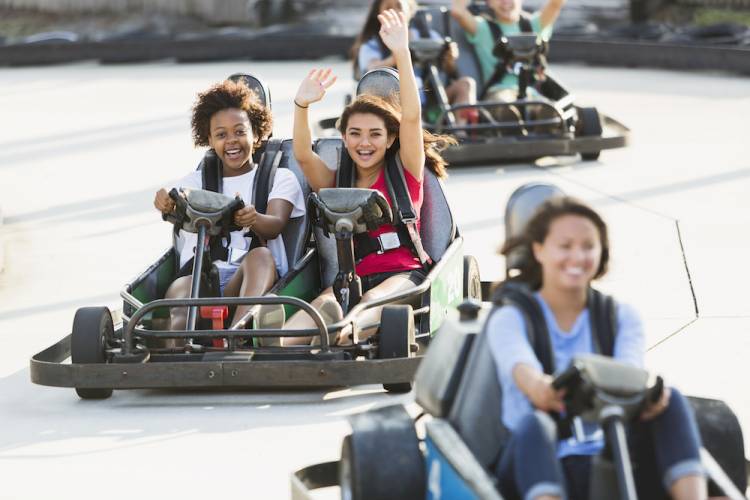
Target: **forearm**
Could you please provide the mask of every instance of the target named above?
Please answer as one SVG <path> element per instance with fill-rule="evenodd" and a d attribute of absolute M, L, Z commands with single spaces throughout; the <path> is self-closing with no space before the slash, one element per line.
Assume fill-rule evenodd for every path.
<path fill-rule="evenodd" d="M 547 2 L 541 10 L 539 18 L 541 27 L 545 28 L 554 23 L 558 17 L 562 8 L 567 0 L 548 0 Z"/>
<path fill-rule="evenodd" d="M 547 411 L 551 409 L 549 402 L 551 387 L 551 377 L 543 373 L 536 368 L 524 363 L 518 363 L 513 367 L 512 374 L 513 378 L 516 385 L 535 407 L 541 410 Z"/>
<path fill-rule="evenodd" d="M 464 31 L 472 35 L 476 34 L 476 21 L 470 11 L 465 7 L 459 7 L 453 6 L 451 9 L 451 15 L 458 23 Z"/>
<path fill-rule="evenodd" d="M 256 220 L 251 229 L 260 237 L 266 240 L 271 240 L 277 238 L 283 229 L 286 222 L 279 216 L 257 213 Z"/>
<path fill-rule="evenodd" d="M 401 110 L 402 114 L 402 125 L 406 122 L 419 122 L 421 119 L 421 105 L 420 98 L 410 54 L 408 50 L 404 50 L 394 54 L 397 69 L 399 73 Z"/>
<path fill-rule="evenodd" d="M 308 108 L 304 108 L 295 103 L 294 108 L 293 139 L 293 153 L 297 162 L 301 165 L 312 162 L 313 152 L 310 146 L 312 142 L 312 138 L 309 123 Z"/>

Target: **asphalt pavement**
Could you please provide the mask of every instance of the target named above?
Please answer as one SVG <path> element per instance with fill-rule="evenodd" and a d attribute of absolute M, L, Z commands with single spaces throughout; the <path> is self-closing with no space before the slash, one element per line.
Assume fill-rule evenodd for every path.
<path fill-rule="evenodd" d="M 160 497 L 287 498 L 289 473 L 298 467 L 338 457 L 341 438 L 347 433 L 346 415 L 387 404 L 406 401 L 414 411 L 411 395 L 389 396 L 377 386 L 307 392 L 118 391 L 107 401 L 79 401 L 73 390 L 36 386 L 29 381 L 28 358 L 68 334 L 75 309 L 87 305 L 118 305 L 118 291 L 128 279 L 144 270 L 170 243 L 170 230 L 150 204 L 157 189 L 194 168 L 203 153 L 190 143 L 189 112 L 196 92 L 236 71 L 251 71 L 267 81 L 274 98 L 275 136 L 291 135 L 292 95 L 312 63 L 251 63 L 247 61 L 184 65 L 165 63 L 101 66 L 94 63 L 22 69 L 0 69 L 0 107 L 3 111 L 0 139 L 0 202 L 6 267 L 0 274 L 0 413 L 0 466 L 3 482 L 0 498 L 107 498 Z M 509 194 L 521 183 L 536 180 L 551 181 L 599 209 L 610 224 L 613 253 L 612 268 L 599 287 L 638 308 L 647 326 L 648 366 L 686 393 L 726 400 L 750 430 L 750 398 L 745 387 L 750 349 L 750 310 L 743 286 L 749 282 L 750 164 L 746 119 L 750 111 L 750 81 L 726 74 L 558 66 L 556 72 L 583 104 L 594 105 L 633 129 L 632 147 L 603 153 L 598 162 L 582 163 L 576 158 L 548 158 L 529 164 L 478 167 L 452 171 L 447 183 L 448 194 L 469 252 L 478 258 L 483 279 L 499 279 L 503 264 L 496 252 L 503 235 L 502 211 Z M 332 66 L 342 79 L 321 104 L 311 108 L 314 119 L 336 115 L 350 89 L 348 64 L 334 59 L 316 63 Z"/>

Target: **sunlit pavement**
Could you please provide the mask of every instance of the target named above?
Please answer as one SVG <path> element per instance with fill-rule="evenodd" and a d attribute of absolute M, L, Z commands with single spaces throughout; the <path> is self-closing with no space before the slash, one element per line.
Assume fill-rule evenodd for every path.
<path fill-rule="evenodd" d="M 286 498 L 289 472 L 301 466 L 338 457 L 341 438 L 347 433 L 346 415 L 382 405 L 412 401 L 410 396 L 387 396 L 376 385 L 328 392 L 228 392 L 118 391 L 107 401 L 80 401 L 72 390 L 36 386 L 29 382 L 28 357 L 68 334 L 75 308 L 86 305 L 118 305 L 118 291 L 129 278 L 145 269 L 170 242 L 170 230 L 151 206 L 155 190 L 195 167 L 202 154 L 190 143 L 189 112 L 196 92 L 236 71 L 251 71 L 267 81 L 274 97 L 275 136 L 291 136 L 292 97 L 299 81 L 312 66 L 332 66 L 342 79 L 311 112 L 314 119 L 336 115 L 349 88 L 350 65 L 339 60 L 277 64 L 244 62 L 185 65 L 167 63 L 107 66 L 89 64 L 27 69 L 1 69 L 0 202 L 6 267 L 0 275 L 0 421 L 0 467 L 3 479 L 1 498 L 95 497 L 130 498 L 134 495 L 191 498 Z M 750 202 L 747 195 L 750 178 L 746 118 L 750 112 L 750 85 L 746 78 L 717 74 L 560 66 L 555 71 L 584 104 L 594 105 L 633 129 L 632 147 L 603 153 L 599 162 L 583 163 L 574 158 L 545 159 L 534 165 L 492 166 L 451 171 L 447 184 L 455 216 L 471 253 L 478 257 L 484 280 L 501 278 L 502 261 L 495 253 L 503 238 L 502 210 L 509 194 L 521 183 L 536 180 L 552 182 L 593 204 L 609 220 L 614 255 L 611 270 L 599 287 L 640 309 L 647 326 L 649 366 L 688 394 L 725 399 L 750 429 L 750 399 L 745 388 L 750 350 L 750 307 L 743 288 L 750 280 Z"/>

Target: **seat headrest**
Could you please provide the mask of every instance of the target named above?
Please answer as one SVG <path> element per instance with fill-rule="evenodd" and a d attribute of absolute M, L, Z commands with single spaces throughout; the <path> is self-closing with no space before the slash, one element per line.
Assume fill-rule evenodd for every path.
<path fill-rule="evenodd" d="M 375 69 L 368 72 L 361 78 L 357 85 L 356 92 L 357 96 L 365 94 L 374 95 L 387 100 L 393 99 L 399 92 L 399 78 L 398 73 L 394 68 L 385 67 Z"/>
<path fill-rule="evenodd" d="M 566 195 L 563 191 L 555 185 L 546 183 L 529 183 L 521 186 L 512 193 L 507 203 L 505 213 L 505 239 L 520 236 L 525 230 L 527 224 L 542 204 L 549 199 Z M 508 255 L 506 261 L 506 270 L 518 269 L 526 259 L 530 258 L 522 248 L 517 248 Z"/>
<path fill-rule="evenodd" d="M 258 78 L 251 74 L 245 73 L 236 73 L 229 76 L 227 79 L 237 83 L 243 83 L 255 93 L 262 105 L 270 111 L 272 107 L 270 89 Z"/>

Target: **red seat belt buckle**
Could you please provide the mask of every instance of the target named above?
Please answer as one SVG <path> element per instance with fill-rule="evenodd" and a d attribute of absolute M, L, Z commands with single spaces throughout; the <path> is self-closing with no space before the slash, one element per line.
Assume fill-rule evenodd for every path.
<path fill-rule="evenodd" d="M 229 310 L 228 306 L 200 306 L 200 317 L 204 319 L 212 319 L 212 330 L 219 330 L 224 329 L 224 322 L 229 314 Z M 213 338 L 212 343 L 213 347 L 223 348 L 227 347 L 226 339 L 220 338 Z"/>

